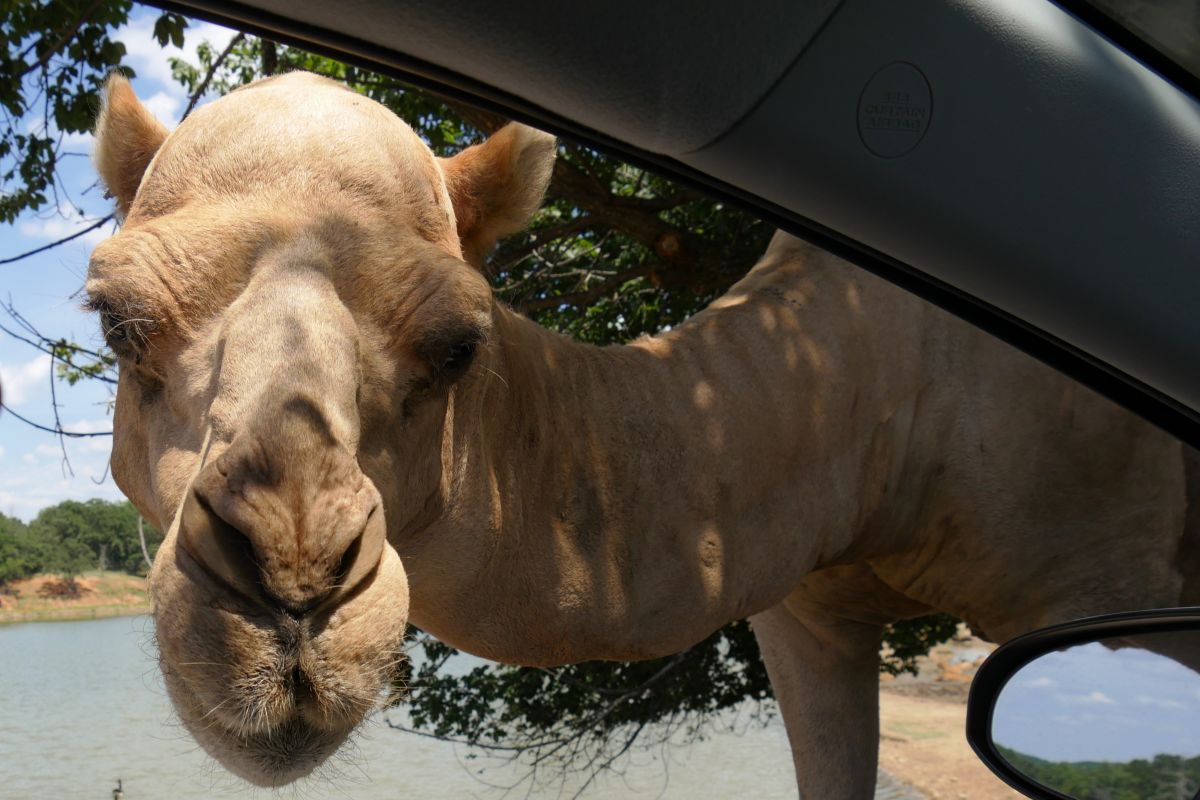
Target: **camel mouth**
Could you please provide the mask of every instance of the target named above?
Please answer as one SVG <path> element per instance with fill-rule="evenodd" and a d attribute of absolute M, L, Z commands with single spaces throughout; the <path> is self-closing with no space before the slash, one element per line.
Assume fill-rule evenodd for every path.
<path fill-rule="evenodd" d="M 228 589 L 171 538 L 160 549 L 151 577 L 156 635 L 166 689 L 184 726 L 205 751 L 232 773 L 259 786 L 280 787 L 309 774 L 334 754 L 383 699 L 403 662 L 402 645 L 408 610 L 407 582 L 398 555 L 387 545 L 376 568 L 344 599 L 299 618 L 281 610 L 273 612 Z"/>
<path fill-rule="evenodd" d="M 255 785 L 267 788 L 280 788 L 308 776 L 338 750 L 352 731 L 352 727 L 340 732 L 323 731 L 307 724 L 302 720 L 294 719 L 263 733 L 246 734 L 231 730 L 198 732 L 188 727 L 208 753 L 222 763 L 230 772 Z M 204 744 L 206 739 L 217 740 L 214 748 Z"/>
<path fill-rule="evenodd" d="M 369 680 L 357 686 L 343 686 L 344 680 L 336 671 L 318 662 L 320 657 L 308 651 L 316 648 L 305 647 L 303 654 L 266 653 L 262 656 L 275 662 L 246 670 L 232 681 L 223 700 L 203 699 L 209 692 L 184 675 L 167 673 L 167 687 L 185 726 L 206 751 L 234 774 L 258 786 L 279 787 L 306 776 L 334 754 L 375 706 L 378 692 Z M 206 704 L 217 703 L 205 711 Z"/>

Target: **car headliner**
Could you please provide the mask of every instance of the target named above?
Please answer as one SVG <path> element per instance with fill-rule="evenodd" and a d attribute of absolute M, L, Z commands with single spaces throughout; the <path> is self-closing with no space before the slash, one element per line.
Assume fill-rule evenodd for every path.
<path fill-rule="evenodd" d="M 917 4 L 875 0 L 766 0 L 697 6 L 687 1 L 572 3 L 348 0 L 334 4 L 310 0 L 156 0 L 153 4 L 369 67 L 587 143 L 729 199 L 963 317 L 1089 385 L 1200 448 L 1200 102 L 1072 13 L 1046 0 L 940 0 Z M 924 115 L 916 130 L 874 130 L 875 110 L 898 98 Z"/>

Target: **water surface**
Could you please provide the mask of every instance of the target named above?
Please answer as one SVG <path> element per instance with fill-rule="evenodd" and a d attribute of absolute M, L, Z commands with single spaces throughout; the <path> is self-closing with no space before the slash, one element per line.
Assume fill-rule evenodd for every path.
<path fill-rule="evenodd" d="M 377 721 L 368 726 L 351 751 L 332 762 L 326 774 L 277 791 L 256 789 L 229 775 L 197 747 L 175 719 L 158 670 L 149 617 L 129 617 L 90 621 L 0 625 L 0 798 L 16 800 L 39 798 L 109 800 L 118 777 L 124 782 L 125 800 L 187 800 L 191 798 L 352 799 L 572 797 L 573 787 L 556 785 L 531 790 L 527 783 L 505 792 L 525 771 L 508 766 L 469 759 L 466 748 L 388 729 Z M 766 729 L 753 728 L 742 734 L 724 732 L 700 743 L 633 754 L 623 776 L 605 775 L 587 789 L 583 797 L 610 800 L 621 798 L 795 798 L 795 785 L 785 733 L 778 720 Z"/>

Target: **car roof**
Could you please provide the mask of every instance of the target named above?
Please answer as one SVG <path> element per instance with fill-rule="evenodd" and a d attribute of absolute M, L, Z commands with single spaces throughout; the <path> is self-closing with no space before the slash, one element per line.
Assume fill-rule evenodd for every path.
<path fill-rule="evenodd" d="M 474 2 L 470 0 L 362 0 L 333 4 L 310 0 L 173 0 L 155 4 L 373 68 L 571 137 L 720 195 L 930 300 L 1069 374 L 1197 447 L 1200 443 L 1200 105 L 1176 76 L 1164 77 L 1144 51 L 1122 49 L 1081 3 L 1054 4 L 1045 0 L 941 0 L 918 4 L 873 0 L 761 0 L 697 5 L 683 0 L 596 3 Z"/>

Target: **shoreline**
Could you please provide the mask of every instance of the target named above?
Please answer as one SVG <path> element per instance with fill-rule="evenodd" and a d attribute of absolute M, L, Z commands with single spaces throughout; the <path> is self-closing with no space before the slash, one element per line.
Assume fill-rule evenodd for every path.
<path fill-rule="evenodd" d="M 77 607 L 50 608 L 24 611 L 18 610 L 7 612 L 0 609 L 0 625 L 34 622 L 57 622 L 80 621 L 118 617 L 147 615 L 151 613 L 151 607 L 149 603 L 142 605 L 105 605 Z"/>
<path fill-rule="evenodd" d="M 82 590 L 80 596 L 70 598 L 44 595 L 45 589 L 59 580 L 55 575 L 41 574 L 10 582 L 6 585 L 7 593 L 0 596 L 0 626 L 26 622 L 75 621 L 150 614 L 151 608 L 145 578 L 116 571 L 92 571 L 78 575 L 77 580 Z"/>

